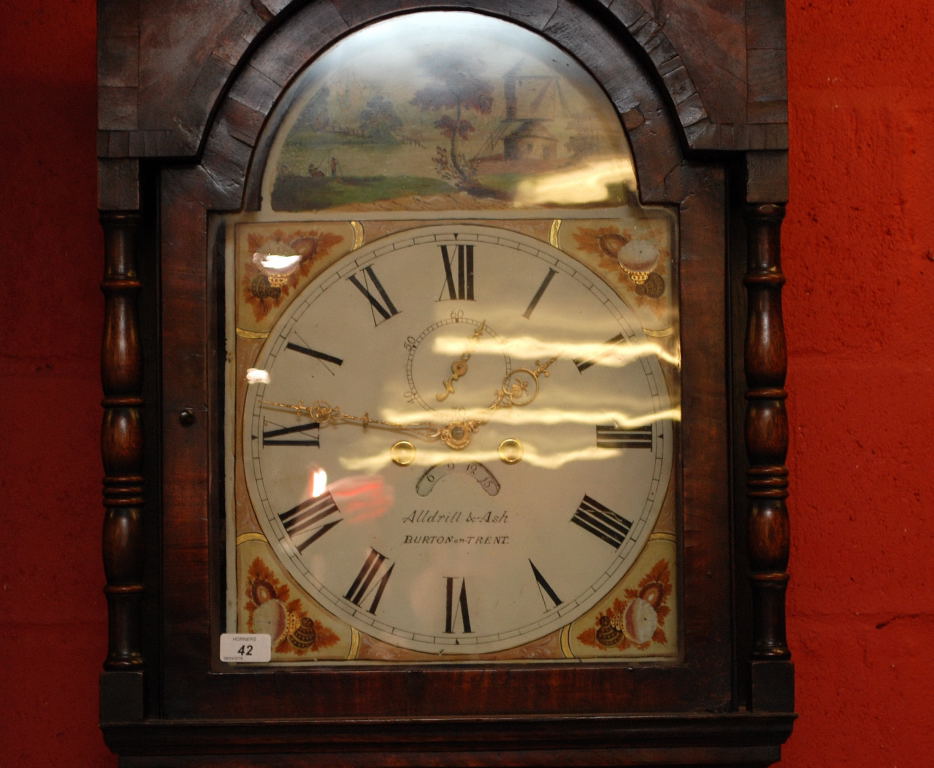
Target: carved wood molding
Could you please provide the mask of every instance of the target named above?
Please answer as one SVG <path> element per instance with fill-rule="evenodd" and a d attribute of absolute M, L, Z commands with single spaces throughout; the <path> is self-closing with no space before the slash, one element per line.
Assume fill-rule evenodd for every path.
<path fill-rule="evenodd" d="M 143 590 L 143 540 L 142 519 L 144 498 L 142 466 L 142 359 L 139 338 L 137 295 L 141 286 L 136 269 L 136 235 L 140 216 L 135 213 L 102 212 L 101 217 L 105 238 L 105 266 L 102 287 L 105 297 L 105 310 L 101 365 L 104 410 L 101 437 L 101 448 L 104 471 L 103 486 L 104 523 L 103 532 L 103 555 L 106 578 L 105 592 L 109 609 L 109 646 L 104 669 L 141 668 L 143 661 L 140 646 L 140 606 Z"/>
<path fill-rule="evenodd" d="M 780 228 L 784 213 L 784 205 L 767 203 L 747 206 L 746 212 L 749 236 L 747 272 L 744 279 L 748 300 L 745 352 L 746 400 L 745 438 L 747 458 L 748 548 L 753 594 L 753 659 L 790 659 L 785 630 L 785 599 L 790 539 L 787 506 L 788 471 L 785 464 L 788 442 L 788 424 L 785 404 L 786 350 L 781 304 L 781 290 L 785 281 L 780 264 Z"/>
<path fill-rule="evenodd" d="M 294 41 L 295 49 L 307 58 L 315 54 L 315 39 L 326 40 L 375 19 L 411 10 L 468 7 L 512 19 L 540 31 L 556 33 L 569 23 L 569 8 L 602 5 L 641 50 L 669 98 L 689 147 L 707 150 L 780 150 L 787 147 L 787 121 L 785 96 L 784 7 L 780 0 L 750 0 L 744 13 L 705 13 L 735 31 L 733 47 L 695 46 L 690 40 L 695 31 L 689 17 L 672 19 L 671 10 L 651 12 L 638 0 L 599 0 L 572 4 L 526 0 L 471 0 L 417 0 L 370 0 L 367 4 L 349 0 L 276 0 L 234 0 L 215 8 L 203 3 L 175 7 L 175 15 L 185 15 L 190 29 L 217 28 L 213 51 L 192 69 L 186 57 L 152 56 L 140 61 L 140 48 L 161 22 L 158 9 L 141 4 L 104 0 L 99 6 L 100 62 L 98 154 L 109 158 L 195 156 L 203 145 L 212 115 L 244 66 L 257 66 L 264 77 L 281 86 L 284 82 L 276 56 L 255 58 L 268 37 L 297 30 L 303 16 L 315 16 L 316 24 Z M 699 83 L 688 73 L 707 56 L 721 68 L 750 74 L 746 79 L 736 74 L 729 84 L 719 86 L 731 92 L 725 103 L 718 102 L 710 83 Z M 164 110 L 165 103 L 181 102 L 183 93 L 190 95 L 185 110 L 173 115 Z"/>

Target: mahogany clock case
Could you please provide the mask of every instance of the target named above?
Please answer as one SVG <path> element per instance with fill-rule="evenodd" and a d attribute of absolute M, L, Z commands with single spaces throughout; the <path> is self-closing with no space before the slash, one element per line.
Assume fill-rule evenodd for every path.
<path fill-rule="evenodd" d="M 105 470 L 104 553 L 110 614 L 110 645 L 102 676 L 102 729 L 124 766 L 312 765 L 373 765 L 770 765 L 792 723 L 792 670 L 784 634 L 784 586 L 787 579 L 784 353 L 780 308 L 779 232 L 785 192 L 782 12 L 775 2 L 736 3 L 719 16 L 701 2 L 669 3 L 667 27 L 635 1 L 608 3 L 445 3 L 447 9 L 477 10 L 521 24 L 559 45 L 592 73 L 616 107 L 632 148 L 642 204 L 668 207 L 677 214 L 681 371 L 680 465 L 677 471 L 681 659 L 676 663 L 488 664 L 297 668 L 234 666 L 218 662 L 218 637 L 226 626 L 225 483 L 225 215 L 260 206 L 260 176 L 293 79 L 334 41 L 383 17 L 439 7 L 428 3 L 229 3 L 183 11 L 159 2 L 131 10 L 117 3 L 101 3 L 100 207 L 106 236 L 103 451 Z M 748 82 L 719 85 L 714 70 L 731 56 L 752 64 Z M 691 12 L 706 30 L 733 44 L 710 51 L 691 42 Z M 154 33 L 160 27 L 189 30 L 186 46 Z"/>

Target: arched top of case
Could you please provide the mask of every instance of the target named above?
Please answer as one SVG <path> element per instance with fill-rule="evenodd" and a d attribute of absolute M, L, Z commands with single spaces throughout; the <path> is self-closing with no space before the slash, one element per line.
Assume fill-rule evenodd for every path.
<path fill-rule="evenodd" d="M 593 74 L 619 111 L 632 144 L 637 170 L 661 170 L 648 155 L 661 153 L 672 168 L 672 150 L 783 150 L 787 142 L 784 93 L 784 14 L 779 1 L 764 0 L 727 6 L 705 0 L 654 2 L 650 11 L 640 0 L 593 2 L 522 0 L 505 4 L 488 0 L 380 0 L 364 3 L 341 0 L 295 1 L 245 0 L 231 4 L 193 4 L 182 11 L 176 5 L 101 3 L 99 56 L 104 74 L 99 82 L 99 155 L 103 160 L 200 157 L 207 173 L 217 175 L 221 209 L 239 208 L 232 198 L 242 196 L 241 179 L 253 157 L 264 124 L 294 77 L 333 42 L 377 20 L 424 10 L 470 10 L 510 20 L 536 32 L 566 50 Z M 118 184 L 128 169 L 102 163 L 101 185 Z M 104 190 L 101 207 L 127 207 L 120 192 Z M 645 202 L 672 198 L 660 190 L 641 189 Z"/>

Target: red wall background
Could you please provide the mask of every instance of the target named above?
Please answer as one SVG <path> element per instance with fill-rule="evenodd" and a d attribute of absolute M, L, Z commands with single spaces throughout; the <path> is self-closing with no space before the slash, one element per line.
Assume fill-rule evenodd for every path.
<path fill-rule="evenodd" d="M 934 415 L 929 390 L 934 384 L 934 226 L 929 191 L 934 172 L 934 5 L 930 0 L 788 0 L 789 77 L 791 132 L 791 201 L 784 230 L 785 310 L 790 356 L 793 552 L 789 631 L 797 669 L 799 722 L 785 750 L 782 768 L 926 768 L 934 763 Z M 6 245 L 0 269 L 0 554 L 0 764 L 24 768 L 116 766 L 97 730 L 97 673 L 105 652 L 105 604 L 102 596 L 98 356 L 102 310 L 102 246 L 95 205 L 95 0 L 0 1 L 0 241 Z"/>

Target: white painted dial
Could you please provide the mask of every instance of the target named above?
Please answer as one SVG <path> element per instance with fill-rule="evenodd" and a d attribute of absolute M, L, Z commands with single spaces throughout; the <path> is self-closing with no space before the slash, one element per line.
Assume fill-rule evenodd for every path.
<path fill-rule="evenodd" d="M 535 639 L 566 624 L 591 607 L 620 580 L 647 541 L 668 488 L 673 448 L 669 395 L 658 359 L 630 308 L 602 279 L 570 256 L 533 238 L 492 227 L 453 223 L 403 231 L 352 253 L 321 275 L 287 307 L 254 364 L 269 375 L 247 389 L 242 434 L 245 471 L 250 497 L 264 530 L 286 569 L 322 606 L 364 632 L 406 649 L 437 653 L 476 653 L 503 650 Z"/>

